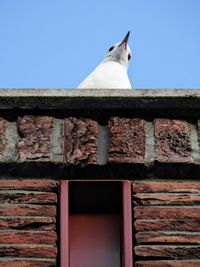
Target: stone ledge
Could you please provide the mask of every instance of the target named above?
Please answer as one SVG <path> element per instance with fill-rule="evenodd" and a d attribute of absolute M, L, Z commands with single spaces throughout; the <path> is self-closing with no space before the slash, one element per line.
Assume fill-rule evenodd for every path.
<path fill-rule="evenodd" d="M 157 114 L 162 114 L 162 110 L 168 110 L 168 115 L 174 113 L 174 109 L 177 110 L 186 112 L 186 110 L 197 111 L 200 115 L 200 90 L 187 89 L 183 90 L 179 89 L 134 89 L 132 90 L 128 89 L 124 90 L 114 89 L 87 89 L 83 90 L 77 89 L 6 89 L 0 89 L 0 109 L 17 109 L 21 110 L 25 109 L 50 110 L 89 110 L 93 109 L 98 110 L 124 110 L 135 110 L 139 109 L 142 112 L 149 109 L 156 109 Z"/>

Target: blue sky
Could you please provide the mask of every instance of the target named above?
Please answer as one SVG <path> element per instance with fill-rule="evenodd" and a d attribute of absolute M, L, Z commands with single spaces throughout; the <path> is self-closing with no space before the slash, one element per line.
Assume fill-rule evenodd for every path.
<path fill-rule="evenodd" d="M 99 63 L 109 47 L 123 38 L 127 31 L 131 31 L 129 44 L 133 55 L 129 70 L 129 75 L 133 88 L 200 88 L 200 0 L 103 0 L 99 1 L 83 0 L 0 0 L 0 88 L 75 88 L 95 67 Z"/>

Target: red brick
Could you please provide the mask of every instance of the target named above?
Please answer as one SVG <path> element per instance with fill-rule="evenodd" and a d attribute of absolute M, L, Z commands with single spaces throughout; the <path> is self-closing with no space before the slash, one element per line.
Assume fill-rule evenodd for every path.
<path fill-rule="evenodd" d="M 200 232 L 200 220 L 187 218 L 189 219 L 182 218 L 168 219 L 165 218 L 160 220 L 161 219 L 144 219 L 143 218 L 135 220 L 134 225 L 136 231 L 187 231 Z"/>
<path fill-rule="evenodd" d="M 169 233 L 167 232 L 140 232 L 136 234 L 136 240 L 138 244 L 166 244 L 168 243 L 177 245 L 178 244 L 188 244 L 192 245 L 196 244 L 200 244 L 200 233 L 196 234 L 184 233 L 178 232 L 180 233 L 174 232 Z"/>
<path fill-rule="evenodd" d="M 168 181 L 165 182 L 161 181 L 140 181 L 142 182 L 137 182 L 133 183 L 133 192 L 136 193 L 190 193 L 199 194 L 200 192 L 200 182 L 198 181 L 174 181 L 172 182 Z"/>
<path fill-rule="evenodd" d="M 12 231 L 6 230 L 8 231 L 0 231 L 0 244 L 43 244 L 56 245 L 57 236 L 55 232 L 51 231 Z"/>
<path fill-rule="evenodd" d="M 2 261 L 0 260 L 0 266 L 48 267 L 52 267 L 56 265 L 57 249 L 56 217 L 56 209 L 57 197 L 56 193 L 58 185 L 58 182 L 50 180 L 28 179 L 22 179 L 8 180 L 4 179 L 0 181 L 0 239 L 0 258 L 5 259 Z M 27 258 L 27 261 L 19 258 Z"/>
<path fill-rule="evenodd" d="M 186 206 L 199 205 L 200 203 L 200 195 L 186 194 L 172 194 L 174 195 L 168 194 L 155 194 L 157 195 L 149 194 L 137 194 L 133 196 L 133 201 L 135 205 L 140 205 L 144 206 L 149 205 L 149 206 L 162 205 L 166 206 L 173 205 L 177 205 L 181 206 L 185 205 Z"/>
<path fill-rule="evenodd" d="M 142 245 L 140 246 L 136 246 L 135 248 L 135 252 L 136 256 L 143 257 L 149 257 L 153 258 L 153 256 L 156 260 L 161 259 L 200 259 L 200 246 L 177 246 L 155 245 L 156 246 L 150 245 Z"/>
<path fill-rule="evenodd" d="M 198 133 L 198 139 L 200 145 L 200 120 L 197 121 Z"/>
<path fill-rule="evenodd" d="M 89 119 L 79 119 L 71 117 L 64 120 L 64 127 L 63 131 L 64 141 L 63 152 L 64 158 L 64 162 L 74 164 L 83 164 L 81 165 L 96 164 L 97 162 L 97 144 L 98 126 L 97 122 Z"/>
<path fill-rule="evenodd" d="M 9 191 L 11 192 L 4 192 L 2 189 L 0 192 L 0 202 L 7 203 L 19 203 L 26 204 L 24 203 L 35 204 L 56 204 L 57 200 L 57 196 L 55 193 L 49 192 L 28 192 L 30 191 L 19 192 L 13 191 L 15 192 Z"/>
<path fill-rule="evenodd" d="M 109 161 L 117 163 L 143 163 L 145 154 L 145 125 L 143 120 L 114 117 L 110 119 L 108 123 L 109 135 L 110 144 L 109 145 Z"/>
<path fill-rule="evenodd" d="M 56 265 L 55 261 L 53 259 L 50 261 L 33 260 L 20 260 L 16 258 L 9 259 L 7 260 L 4 256 L 4 260 L 2 262 L 0 258 L 0 267 L 55 267 Z"/>
<path fill-rule="evenodd" d="M 192 162 L 191 153 L 191 151 L 190 132 L 186 121 L 175 120 L 163 119 L 157 119 L 154 121 L 155 129 L 155 134 L 156 154 L 156 158 L 159 162 L 163 162 L 167 163 L 171 162 L 176 163 L 183 162 L 185 163 Z"/>
<path fill-rule="evenodd" d="M 55 217 L 56 215 L 56 207 L 52 205 L 40 205 L 16 204 L 9 204 L 5 205 L 0 205 L 0 216 L 40 216 Z"/>
<path fill-rule="evenodd" d="M 21 138 L 20 139 L 17 145 L 17 156 L 18 160 L 22 161 L 33 160 L 51 160 L 52 156 L 52 146 L 51 142 L 52 138 L 52 121 L 53 123 L 52 117 L 44 116 L 27 116 L 29 115 L 19 118 L 18 119 L 18 131 Z"/>
<path fill-rule="evenodd" d="M 0 186 L 1 190 L 4 189 L 18 189 L 25 190 L 42 191 L 54 191 L 58 186 L 58 182 L 53 180 L 35 179 L 0 179 Z"/>
<path fill-rule="evenodd" d="M 3 246 L 0 246 L 0 257 L 8 256 L 19 257 L 26 257 L 51 258 L 55 258 L 57 253 L 57 251 L 56 247 L 52 246 L 32 245 L 17 245 L 19 246 L 11 245 L 10 246 L 4 245 L 6 246 L 1 245 Z"/>
<path fill-rule="evenodd" d="M 165 220 L 172 219 L 177 219 L 181 220 L 194 219 L 198 220 L 200 217 L 200 208 L 196 207 L 187 207 L 165 206 L 161 207 L 153 206 L 136 206 L 134 209 L 134 214 L 135 218 L 142 219 L 167 219 Z"/>
<path fill-rule="evenodd" d="M 0 157 L 1 159 L 4 153 L 5 149 L 5 148 L 7 141 L 5 134 L 5 125 L 6 123 L 4 119 L 2 118 L 0 118 Z"/>
<path fill-rule="evenodd" d="M 136 267 L 200 267 L 200 261 L 198 260 L 155 260 L 153 261 L 142 261 L 136 262 Z"/>
<path fill-rule="evenodd" d="M 8 231 L 9 229 L 22 230 L 38 230 L 51 231 L 55 231 L 55 227 L 56 219 L 53 217 L 37 217 L 39 216 L 31 217 L 16 217 L 12 216 L 10 217 L 1 217 L 0 220 L 0 229 Z"/>

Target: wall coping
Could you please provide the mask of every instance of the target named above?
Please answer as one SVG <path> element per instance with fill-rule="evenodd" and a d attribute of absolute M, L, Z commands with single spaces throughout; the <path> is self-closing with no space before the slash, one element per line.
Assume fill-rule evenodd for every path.
<path fill-rule="evenodd" d="M 43 101 L 51 99 L 54 107 L 58 108 L 65 103 L 70 103 L 69 100 L 82 99 L 89 102 L 90 104 L 90 100 L 94 100 L 96 102 L 100 102 L 106 106 L 108 105 L 107 101 L 109 100 L 109 104 L 113 107 L 117 105 L 123 104 L 127 102 L 132 101 L 137 103 L 141 101 L 140 105 L 144 105 L 152 103 L 152 101 L 156 103 L 159 101 L 165 101 L 165 103 L 169 99 L 173 100 L 176 99 L 177 103 L 184 100 L 189 99 L 188 104 L 195 101 L 200 103 L 200 89 L 135 89 L 92 89 L 36 89 L 38 88 L 33 89 L 0 89 L 0 103 L 2 109 L 2 104 L 4 104 L 6 108 L 12 107 L 14 105 L 18 104 L 18 108 L 24 108 L 21 104 L 24 98 L 30 102 L 25 105 L 27 108 L 29 103 L 31 109 L 34 105 L 34 99 L 37 106 L 38 106 L 37 100 Z M 65 107 L 67 108 L 71 107 L 75 108 L 79 107 L 80 102 L 75 102 L 76 106 L 72 105 Z M 124 100 L 124 102 L 115 103 L 115 98 Z M 6 103 L 2 103 L 6 98 L 8 101 L 6 107 Z M 52 107 L 48 106 L 44 106 L 50 110 Z M 174 102 L 169 102 L 168 105 L 174 104 Z"/>
<path fill-rule="evenodd" d="M 117 89 L 74 89 L 0 89 L 0 110 L 33 110 L 37 111 L 46 110 L 53 112 L 56 110 L 59 111 L 65 110 L 82 112 L 83 117 L 85 112 L 93 110 L 100 115 L 102 111 L 107 112 L 109 116 L 111 115 L 138 116 L 149 117 L 159 116 L 166 117 L 164 116 L 173 117 L 195 119 L 200 118 L 200 90 L 198 89 L 150 89 L 124 89 L 121 90 Z"/>

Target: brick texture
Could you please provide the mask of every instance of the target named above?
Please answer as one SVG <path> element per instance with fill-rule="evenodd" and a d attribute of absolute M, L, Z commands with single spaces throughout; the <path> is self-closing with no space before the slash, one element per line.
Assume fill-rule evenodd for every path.
<path fill-rule="evenodd" d="M 56 267 L 55 262 L 51 261 L 42 261 L 40 260 L 41 261 L 29 260 L 17 260 L 17 259 L 14 261 L 9 259 L 5 261 L 2 261 L 0 258 L 0 267 Z"/>
<path fill-rule="evenodd" d="M 147 123 L 142 119 L 113 117 L 108 120 L 107 126 L 101 128 L 97 121 L 86 118 L 69 117 L 64 119 L 54 120 L 53 117 L 45 116 L 40 116 L 26 115 L 16 120 L 17 128 L 17 132 L 13 131 L 14 126 L 10 127 L 4 118 L 0 118 L 0 159 L 3 163 L 12 162 L 39 162 L 59 163 L 84 166 L 89 165 L 101 165 L 100 159 L 104 159 L 103 164 L 109 163 L 120 163 L 145 164 L 145 166 L 155 165 L 156 161 L 163 163 L 192 163 L 198 165 L 200 161 L 200 151 L 197 136 L 200 132 L 200 120 L 197 122 L 198 130 L 194 124 L 191 128 L 186 121 L 166 119 L 155 119 L 153 123 Z M 16 143 L 16 148 L 14 152 L 14 145 L 10 148 L 5 144 Z M 148 133 L 148 124 L 152 127 L 149 135 Z M 108 136 L 105 129 L 108 129 Z M 53 129 L 54 126 L 59 128 Z M 59 120 L 59 123 L 54 123 Z"/>
<path fill-rule="evenodd" d="M 52 180 L 46 180 L 40 179 L 42 180 L 34 179 L 11 179 L 3 180 L 5 179 L 0 179 L 0 188 L 3 189 L 21 189 L 29 191 L 29 190 L 34 191 L 42 191 L 49 192 L 56 190 L 58 186 L 58 184 L 56 181 Z"/>
<path fill-rule="evenodd" d="M 198 138 L 199 146 L 200 144 L 200 120 L 197 121 L 197 126 Z"/>
<path fill-rule="evenodd" d="M 4 154 L 5 148 L 7 142 L 5 134 L 5 125 L 6 123 L 4 119 L 2 118 L 0 118 L 0 160 Z"/>
<path fill-rule="evenodd" d="M 0 185 L 1 189 L 0 194 L 0 266 L 26 266 L 30 267 L 38 266 L 45 267 L 56 266 L 57 250 L 57 235 L 56 228 L 57 206 L 57 192 L 58 183 L 51 180 L 42 180 L 32 179 L 34 180 L 18 179 L 10 180 L 0 179 Z"/>
<path fill-rule="evenodd" d="M 109 135 L 109 161 L 117 163 L 143 163 L 145 154 L 145 135 L 144 122 L 143 120 L 114 117 L 110 119 L 108 123 Z"/>
<path fill-rule="evenodd" d="M 165 260 L 160 260 L 158 261 L 141 261 L 136 263 L 136 267 L 199 267 L 200 265 L 200 261 L 198 260 Z"/>
<path fill-rule="evenodd" d="M 190 132 L 186 121 L 175 120 L 163 119 L 157 119 L 154 121 L 155 127 L 156 150 L 156 159 L 161 162 L 190 162 L 192 161 L 191 156 L 191 151 Z"/>
<path fill-rule="evenodd" d="M 37 230 L 39 230 L 44 231 L 42 230 L 49 231 L 54 231 L 56 230 L 55 227 L 56 218 L 54 217 L 47 217 L 29 216 L 25 217 L 27 216 L 20 217 L 11 216 L 7 217 L 4 217 L 0 218 L 0 230 L 10 230 L 8 229 L 17 230 L 28 230 L 33 228 L 33 224 L 37 226 Z"/>
<path fill-rule="evenodd" d="M 21 137 L 17 145 L 17 157 L 19 161 L 38 160 L 42 161 L 47 160 L 51 160 L 52 156 L 52 146 L 51 142 L 52 138 L 52 117 L 42 116 L 27 116 L 22 117 L 18 118 L 18 128 L 19 136 Z"/>
<path fill-rule="evenodd" d="M 85 165 L 98 163 L 97 162 L 98 153 L 97 150 L 98 124 L 94 121 L 89 119 L 79 119 L 71 117 L 64 120 L 64 126 L 63 130 L 64 144 L 63 148 L 64 162 L 74 164 L 80 164 Z"/>
<path fill-rule="evenodd" d="M 135 266 L 139 267 L 168 266 L 175 267 L 200 266 L 200 224 L 199 220 L 200 216 L 200 203 L 198 197 L 199 197 L 200 183 L 199 181 L 194 182 L 186 181 L 177 182 L 169 181 L 134 181 L 133 186 L 134 224 L 136 245 L 134 249 L 135 253 L 136 262 Z"/>

